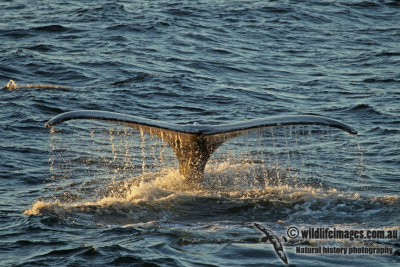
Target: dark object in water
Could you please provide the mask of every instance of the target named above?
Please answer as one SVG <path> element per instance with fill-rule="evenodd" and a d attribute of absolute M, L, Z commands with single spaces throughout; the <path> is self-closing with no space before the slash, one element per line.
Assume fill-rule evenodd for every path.
<path fill-rule="evenodd" d="M 185 180 L 191 183 L 200 183 L 204 177 L 204 171 L 206 163 L 215 150 L 226 141 L 247 132 L 269 127 L 296 125 L 320 125 L 338 128 L 352 134 L 358 134 L 355 130 L 348 125 L 332 119 L 320 116 L 306 115 L 271 116 L 266 118 L 250 120 L 236 123 L 219 125 L 203 125 L 199 124 L 187 125 L 180 125 L 162 122 L 124 114 L 112 112 L 89 110 L 83 110 L 63 113 L 53 118 L 46 123 L 47 128 L 68 120 L 83 119 L 91 119 L 122 123 L 127 126 L 143 131 L 156 136 L 167 142 L 177 157 L 179 164 L 180 172 L 185 178 Z"/>
<path fill-rule="evenodd" d="M 22 86 L 18 86 L 14 81 L 15 80 L 10 80 L 3 88 L 3 89 L 8 90 L 27 89 L 33 88 L 44 89 L 70 89 L 70 87 L 53 85 L 37 84 L 30 84 Z"/>

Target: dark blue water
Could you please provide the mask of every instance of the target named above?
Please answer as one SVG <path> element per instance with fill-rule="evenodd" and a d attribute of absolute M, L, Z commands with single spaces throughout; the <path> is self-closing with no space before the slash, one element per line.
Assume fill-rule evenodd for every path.
<path fill-rule="evenodd" d="M 43 84 L 67 86 L 71 89 L 39 89 L 1 90 L 0 137 L 0 266 L 95 266 L 99 265 L 154 266 L 243 266 L 282 265 L 271 244 L 258 242 L 261 234 L 250 225 L 256 221 L 282 237 L 292 225 L 304 230 L 313 227 L 398 230 L 400 225 L 400 145 L 400 3 L 396 1 L 172 1 L 35 1 L 9 0 L 0 2 L 0 84 L 4 85 L 12 78 L 18 85 Z M 206 180 L 201 191 L 185 187 L 169 149 L 158 141 L 121 126 L 85 121 L 69 123 L 50 130 L 43 125 L 50 118 L 63 112 L 79 109 L 95 109 L 125 113 L 166 122 L 182 124 L 192 123 L 221 124 L 274 115 L 301 114 L 318 114 L 338 119 L 356 128 L 359 133 L 355 138 L 336 130 L 302 127 L 266 130 L 253 136 L 238 138 L 223 146 L 206 168 Z M 295 238 L 282 243 L 290 264 L 302 266 L 393 266 L 399 264 L 399 240 L 306 240 Z M 297 246 L 316 247 L 329 245 L 339 247 L 388 247 L 393 249 L 393 254 L 307 255 L 296 253 Z"/>

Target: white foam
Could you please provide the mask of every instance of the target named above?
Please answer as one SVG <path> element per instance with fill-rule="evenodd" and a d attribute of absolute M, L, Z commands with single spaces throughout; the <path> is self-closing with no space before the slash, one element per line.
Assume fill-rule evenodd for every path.
<path fill-rule="evenodd" d="M 195 202 L 202 198 L 220 198 L 226 201 L 240 201 L 252 199 L 275 201 L 285 203 L 299 203 L 302 216 L 315 212 L 305 206 L 311 206 L 316 201 L 329 203 L 330 199 L 345 198 L 358 199 L 358 194 L 346 194 L 339 192 L 335 189 L 326 190 L 310 186 L 301 187 L 286 183 L 278 184 L 274 186 L 267 186 L 262 178 L 256 176 L 254 170 L 261 167 L 247 163 L 240 164 L 225 163 L 207 167 L 206 178 L 201 187 L 193 189 L 185 183 L 184 178 L 176 168 L 164 169 L 160 172 L 146 174 L 126 180 L 112 183 L 108 192 L 105 196 L 99 196 L 93 200 L 80 199 L 76 201 L 63 202 L 59 200 L 39 200 L 33 204 L 32 208 L 25 211 L 24 215 L 40 215 L 46 213 L 55 213 L 62 217 L 80 213 L 95 214 L 100 217 L 116 215 L 124 217 L 136 216 L 138 220 L 154 211 L 160 212 L 160 216 L 150 215 L 155 219 L 160 219 L 162 211 L 168 211 L 171 207 L 183 201 Z M 258 169 L 258 173 L 265 175 L 264 171 Z M 226 175 L 213 176 L 216 174 L 226 173 Z"/>

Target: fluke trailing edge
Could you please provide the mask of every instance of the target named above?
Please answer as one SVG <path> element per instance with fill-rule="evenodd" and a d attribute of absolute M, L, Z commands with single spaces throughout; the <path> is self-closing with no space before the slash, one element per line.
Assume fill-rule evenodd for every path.
<path fill-rule="evenodd" d="M 143 131 L 156 136 L 167 142 L 177 157 L 179 164 L 180 172 L 188 182 L 198 183 L 203 179 L 205 166 L 208 160 L 215 150 L 226 141 L 247 132 L 254 131 L 261 128 L 295 125 L 319 125 L 338 128 L 352 134 L 358 134 L 353 128 L 336 120 L 320 116 L 308 115 L 273 116 L 265 118 L 245 121 L 236 123 L 219 125 L 203 125 L 199 124 L 187 125 L 180 125 L 162 122 L 124 114 L 112 112 L 89 110 L 83 110 L 63 113 L 53 118 L 46 123 L 47 128 L 68 120 L 85 119 L 100 120 L 118 123 Z"/>

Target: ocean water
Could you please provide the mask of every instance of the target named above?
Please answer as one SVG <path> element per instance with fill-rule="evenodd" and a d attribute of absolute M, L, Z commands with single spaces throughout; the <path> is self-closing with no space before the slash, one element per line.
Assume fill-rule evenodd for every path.
<path fill-rule="evenodd" d="M 284 266 L 270 242 L 260 242 L 263 235 L 252 224 L 259 223 L 279 237 L 290 265 L 308 266 L 394 266 L 400 263 L 399 238 L 313 239 L 290 236 L 289 229 L 323 229 L 399 231 L 400 225 L 400 118 L 400 3 L 396 1 L 154 1 L 39 1 L 7 0 L 0 3 L 0 86 L 6 85 L 12 78 L 18 85 L 41 84 L 64 86 L 70 89 L 21 88 L 16 90 L 1 90 L 0 137 L 0 266 Z M 317 114 L 337 119 L 354 127 L 358 132 L 357 137 L 328 127 L 304 126 L 267 128 L 232 139 L 218 149 L 206 166 L 205 179 L 198 188 L 188 187 L 179 173 L 176 159 L 170 148 L 157 138 L 121 125 L 85 120 L 67 122 L 50 129 L 44 126 L 46 121 L 60 113 L 81 109 L 92 109 L 119 112 L 160 121 L 185 125 L 195 123 L 217 125 L 277 115 Z M 386 253 L 301 253 L 298 248 L 323 248 L 387 248 Z"/>

